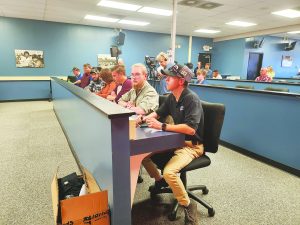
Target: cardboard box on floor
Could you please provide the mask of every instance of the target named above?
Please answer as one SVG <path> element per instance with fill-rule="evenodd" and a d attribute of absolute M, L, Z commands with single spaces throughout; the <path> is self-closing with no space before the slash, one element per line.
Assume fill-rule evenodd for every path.
<path fill-rule="evenodd" d="M 110 216 L 108 204 L 108 191 L 101 191 L 95 180 L 91 174 L 85 169 L 81 171 L 84 173 L 83 177 L 87 186 L 87 190 L 88 194 L 63 200 L 59 200 L 59 195 L 58 180 L 57 171 L 54 177 L 51 185 L 52 199 L 54 218 L 56 225 L 62 224 L 63 225 L 83 225 L 87 224 L 98 225 L 110 225 Z"/>

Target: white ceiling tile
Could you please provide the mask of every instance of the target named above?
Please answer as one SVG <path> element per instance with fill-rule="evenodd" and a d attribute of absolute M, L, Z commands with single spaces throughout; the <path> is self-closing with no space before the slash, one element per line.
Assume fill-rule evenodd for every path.
<path fill-rule="evenodd" d="M 198 36 L 204 36 L 203 34 L 193 33 L 194 30 L 200 28 L 212 28 L 221 29 L 220 33 L 213 35 L 206 35 L 209 37 L 219 37 L 238 34 L 289 25 L 299 24 L 298 20 L 271 15 L 272 11 L 280 10 L 290 8 L 300 7 L 300 0 L 286 0 L 282 1 L 276 0 L 211 0 L 224 5 L 211 10 L 208 10 L 178 5 L 177 10 L 177 30 L 178 34 L 182 34 Z M 4 16 L 20 18 L 45 20 L 50 21 L 91 25 L 93 26 L 116 27 L 116 24 L 104 23 L 90 21 L 83 19 L 86 14 L 109 16 L 120 15 L 127 19 L 150 22 L 150 26 L 142 27 L 131 26 L 118 24 L 117 26 L 127 29 L 156 32 L 170 33 L 172 21 L 172 17 L 165 17 L 161 16 L 121 10 L 96 6 L 100 0 L 4 0 L 0 0 L 0 16 Z M 172 0 L 116 0 L 118 1 L 128 3 L 167 9 L 172 9 Z M 224 23 L 232 20 L 243 20 L 256 23 L 259 25 L 249 28 L 237 28 L 226 25 Z"/>

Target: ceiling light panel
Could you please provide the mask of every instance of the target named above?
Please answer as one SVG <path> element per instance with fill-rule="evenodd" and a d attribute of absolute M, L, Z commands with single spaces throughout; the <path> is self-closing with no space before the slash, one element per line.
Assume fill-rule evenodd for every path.
<path fill-rule="evenodd" d="M 170 16 L 172 15 L 172 11 L 170 10 L 168 10 L 157 8 L 148 7 L 144 7 L 138 10 L 138 12 L 139 12 L 158 15 L 165 16 Z"/>
<path fill-rule="evenodd" d="M 300 17 L 300 11 L 291 9 L 285 9 L 287 10 L 275 11 L 277 12 L 272 12 L 272 14 L 277 15 L 278 15 L 290 18 L 295 18 Z"/>
<path fill-rule="evenodd" d="M 245 22 L 241 21 L 232 21 L 225 24 L 229 25 L 243 27 L 248 27 L 258 25 L 254 23 Z"/>
<path fill-rule="evenodd" d="M 121 20 L 117 23 L 132 25 L 143 26 L 149 25 L 151 23 L 147 22 L 138 21 L 128 20 Z"/>
<path fill-rule="evenodd" d="M 217 33 L 221 32 L 219 31 L 221 30 L 217 30 L 205 29 L 197 29 L 199 30 L 195 30 L 195 32 L 204 33 L 212 34 Z"/>
<path fill-rule="evenodd" d="M 90 15 L 86 15 L 84 18 L 84 19 L 91 20 L 106 22 L 117 22 L 119 19 L 107 17 L 98 16 Z"/>
<path fill-rule="evenodd" d="M 98 6 L 106 7 L 118 9 L 132 11 L 136 11 L 142 7 L 143 6 L 131 4 L 119 2 L 106 0 L 103 0 L 98 3 Z"/>
<path fill-rule="evenodd" d="M 286 33 L 290 34 L 300 34 L 300 30 L 298 31 L 292 31 Z"/>

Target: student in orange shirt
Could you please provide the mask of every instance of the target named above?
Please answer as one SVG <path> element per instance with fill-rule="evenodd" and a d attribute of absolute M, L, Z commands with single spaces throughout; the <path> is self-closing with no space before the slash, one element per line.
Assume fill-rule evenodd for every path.
<path fill-rule="evenodd" d="M 104 98 L 108 98 L 106 97 L 111 94 L 112 91 L 116 88 L 116 84 L 112 76 L 110 69 L 102 69 L 100 73 L 100 76 L 102 80 L 105 84 L 101 91 L 96 94 Z"/>

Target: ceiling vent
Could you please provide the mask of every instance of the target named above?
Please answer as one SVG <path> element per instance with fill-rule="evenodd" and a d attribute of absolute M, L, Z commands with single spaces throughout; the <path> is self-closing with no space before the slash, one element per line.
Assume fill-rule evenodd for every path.
<path fill-rule="evenodd" d="M 192 7 L 196 7 L 205 1 L 201 0 L 183 0 L 177 3 L 180 5 L 188 6 Z"/>
<path fill-rule="evenodd" d="M 206 1 L 197 6 L 199 8 L 205 9 L 209 10 L 214 9 L 218 7 L 223 6 L 223 5 L 218 3 Z"/>

